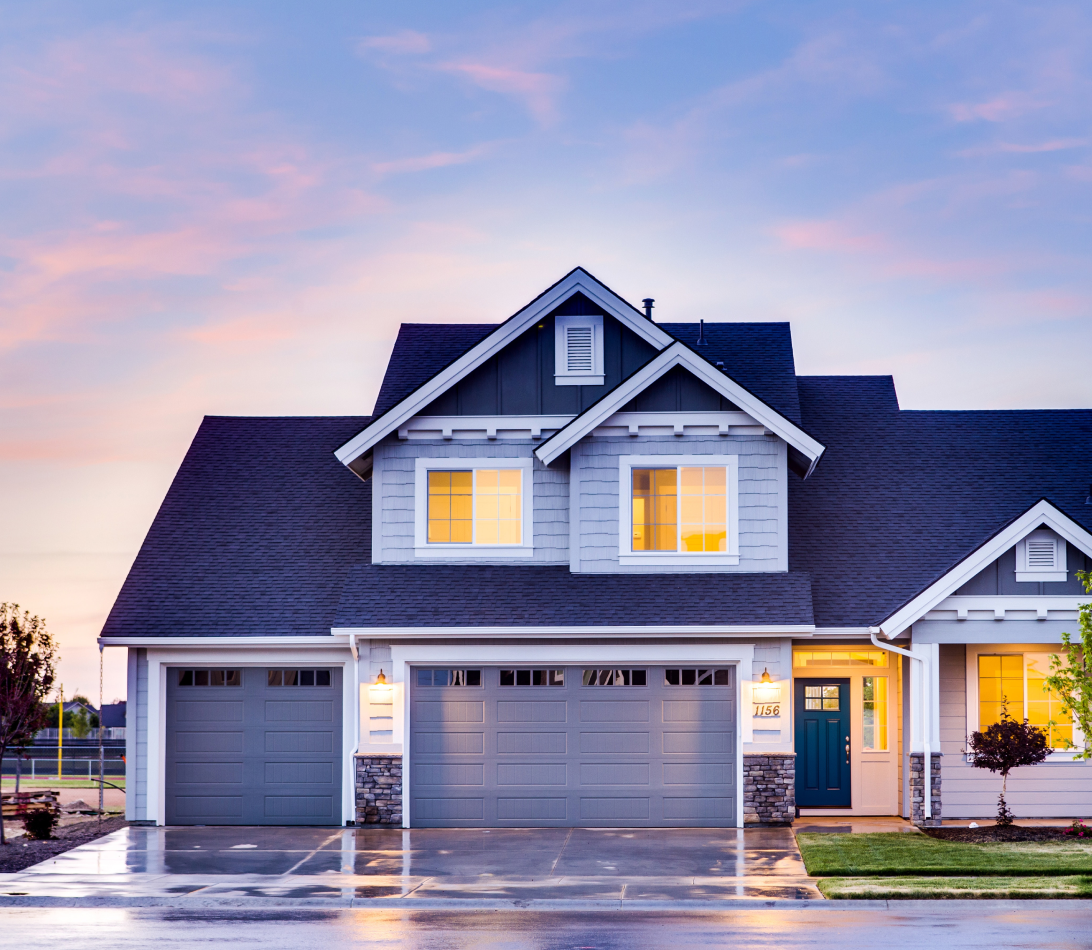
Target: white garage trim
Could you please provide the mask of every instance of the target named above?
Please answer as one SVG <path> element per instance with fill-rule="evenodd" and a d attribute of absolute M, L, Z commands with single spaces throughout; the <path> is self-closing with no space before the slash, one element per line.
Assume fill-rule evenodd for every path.
<path fill-rule="evenodd" d="M 351 745 L 355 732 L 353 717 L 359 720 L 359 690 L 354 690 L 353 659 L 346 644 L 338 644 L 342 658 L 317 660 L 313 649 L 287 649 L 270 656 L 266 645 L 256 645 L 255 649 L 236 648 L 201 652 L 190 649 L 147 650 L 148 674 L 148 708 L 147 783 L 148 819 L 160 826 L 165 825 L 166 805 L 166 679 L 168 667 L 195 665 L 215 667 L 264 667 L 285 663 L 297 663 L 303 666 L 314 665 L 318 662 L 343 668 L 342 685 L 342 824 L 355 818 L 355 777 Z M 264 653 L 260 658 L 254 655 L 259 648 Z"/>
<path fill-rule="evenodd" d="M 737 745 L 737 827 L 743 828 L 743 743 L 753 741 L 751 718 L 742 713 L 751 706 L 751 670 L 754 653 L 754 644 L 629 644 L 621 645 L 588 645 L 552 644 L 533 645 L 475 644 L 391 644 L 392 682 L 396 690 L 396 715 L 393 740 L 401 745 L 403 757 L 403 827 L 410 827 L 410 809 L 405 805 L 411 797 L 409 760 L 411 730 L 405 727 L 410 717 L 410 690 L 406 688 L 408 668 L 414 665 L 470 664 L 493 667 L 504 664 L 523 665 L 539 664 L 578 665 L 587 663 L 668 665 L 676 663 L 736 664 L 737 668 L 738 699 L 736 739 Z"/>

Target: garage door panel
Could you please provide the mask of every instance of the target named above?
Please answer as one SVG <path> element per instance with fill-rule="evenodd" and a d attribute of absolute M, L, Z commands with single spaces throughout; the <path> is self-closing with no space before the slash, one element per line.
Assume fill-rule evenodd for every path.
<path fill-rule="evenodd" d="M 239 762 L 184 762 L 176 764 L 174 770 L 175 782 L 180 785 L 205 784 L 243 784 L 243 764 Z"/>
<path fill-rule="evenodd" d="M 331 753 L 334 749 L 334 734 L 330 731 L 292 732 L 278 732 L 266 731 L 264 738 L 264 748 L 267 753 Z"/>
<path fill-rule="evenodd" d="M 586 754 L 647 754 L 650 749 L 650 737 L 648 732 L 581 732 L 580 737 L 580 752 Z"/>
<path fill-rule="evenodd" d="M 243 752 L 244 734 L 240 732 L 176 732 L 177 751 L 186 753 L 239 753 Z"/>
<path fill-rule="evenodd" d="M 565 763 L 505 763 L 497 765 L 497 785 L 502 786 L 559 786 L 564 787 L 567 783 L 567 767 Z"/>
<path fill-rule="evenodd" d="M 484 764 L 479 763 L 469 764 L 459 764 L 431 763 L 420 765 L 418 769 L 417 780 L 422 786 L 467 786 L 480 787 L 485 785 Z"/>
<path fill-rule="evenodd" d="M 717 680 L 698 684 L 695 670 L 675 669 L 671 681 L 663 668 L 589 670 L 570 668 L 506 670 L 484 667 L 473 676 L 442 670 L 409 677 L 411 721 L 407 782 L 409 818 L 415 826 L 465 827 L 520 826 L 734 826 L 736 821 L 737 716 L 734 672 L 717 671 Z M 460 722 L 469 709 L 481 710 L 479 730 Z"/>
<path fill-rule="evenodd" d="M 545 821 L 554 822 L 567 819 L 567 799 L 559 797 L 549 798 L 538 797 L 534 798 L 497 798 L 497 819 L 503 821 Z"/>
<path fill-rule="evenodd" d="M 663 767 L 664 785 L 683 785 L 712 786 L 716 785 L 731 786 L 735 784 L 735 764 L 730 762 L 722 763 L 665 763 Z"/>
<path fill-rule="evenodd" d="M 485 737 L 483 732 L 454 732 L 450 733 L 430 732 L 413 732 L 413 747 L 421 756 L 453 754 L 485 754 Z"/>
<path fill-rule="evenodd" d="M 648 701 L 581 701 L 580 706 L 581 722 L 618 722 L 625 723 L 648 722 L 650 714 Z"/>
<path fill-rule="evenodd" d="M 340 824 L 342 787 L 342 670 L 337 666 L 321 677 L 312 671 L 292 671 L 292 682 L 324 682 L 330 685 L 280 686 L 289 679 L 282 670 L 249 667 L 216 677 L 203 675 L 199 686 L 196 672 L 167 669 L 166 794 L 167 824 Z"/>
<path fill-rule="evenodd" d="M 195 722 L 213 722 L 222 723 L 243 721 L 243 702 L 237 701 L 180 701 L 175 703 L 175 721 L 184 723 Z"/>
<path fill-rule="evenodd" d="M 663 732 L 663 750 L 665 754 L 693 754 L 697 753 L 718 754 L 732 754 L 734 750 L 734 735 L 728 732 L 695 731 L 691 732 Z"/>
<path fill-rule="evenodd" d="M 567 721 L 567 704 L 563 701 L 529 701 L 525 702 L 509 701 L 497 701 L 497 721 L 504 723 L 550 723 Z"/>
<path fill-rule="evenodd" d="M 497 754 L 507 755 L 511 754 L 520 755 L 529 754 L 562 755 L 567 752 L 567 734 L 563 732 L 498 732 L 497 737 Z"/>

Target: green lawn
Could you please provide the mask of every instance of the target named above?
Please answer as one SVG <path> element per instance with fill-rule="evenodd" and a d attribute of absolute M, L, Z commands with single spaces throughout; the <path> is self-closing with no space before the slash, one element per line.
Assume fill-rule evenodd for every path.
<path fill-rule="evenodd" d="M 973 877 L 920 877 L 824 878 L 817 884 L 824 896 L 831 899 L 1043 899 L 1092 898 L 1092 877 L 1064 875 L 1042 876 L 995 876 Z"/>
<path fill-rule="evenodd" d="M 797 839 L 808 873 L 813 876 L 827 878 L 917 876 L 1043 876 L 1092 874 L 1092 842 L 1063 839 L 1057 842 L 1024 842 L 972 844 L 938 840 L 919 833 L 830 834 L 819 833 L 800 833 Z"/>

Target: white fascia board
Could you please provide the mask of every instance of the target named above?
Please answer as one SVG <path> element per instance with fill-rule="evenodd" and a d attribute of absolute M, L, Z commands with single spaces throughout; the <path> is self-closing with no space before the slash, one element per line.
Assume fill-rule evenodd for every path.
<path fill-rule="evenodd" d="M 757 422 L 811 459 L 808 475 L 825 450 L 824 446 L 763 402 L 731 378 L 718 370 L 677 340 L 652 360 L 536 449 L 535 453 L 547 466 L 617 412 L 633 398 L 674 367 L 683 366 L 716 391 L 732 402 Z"/>
<path fill-rule="evenodd" d="M 807 636 L 815 630 L 814 625 L 805 624 L 791 625 L 707 625 L 617 626 L 568 626 L 534 627 L 525 626 L 493 627 L 333 627 L 334 634 L 353 634 L 375 640 L 396 639 L 423 639 L 488 638 L 501 637 L 522 640 L 563 639 L 619 639 L 673 635 L 700 636 Z"/>
<path fill-rule="evenodd" d="M 201 648 L 213 646 L 240 648 L 252 647 L 267 650 L 271 648 L 295 649 L 301 646 L 309 646 L 321 649 L 345 649 L 350 646 L 351 636 L 340 632 L 332 635 L 300 636 L 251 636 L 229 637 L 170 637 L 166 636 L 124 637 L 99 637 L 97 643 L 103 647 L 120 647 Z"/>
<path fill-rule="evenodd" d="M 519 335 L 575 293 L 580 291 L 639 336 L 658 349 L 666 348 L 675 339 L 582 269 L 578 268 L 564 278 L 502 324 L 497 329 L 469 351 L 408 396 L 334 452 L 338 460 L 347 465 L 416 415 L 449 388 L 500 351 Z"/>
<path fill-rule="evenodd" d="M 881 623 L 878 631 L 889 640 L 905 631 L 1016 543 L 1041 525 L 1045 525 L 1086 554 L 1092 554 L 1092 535 L 1046 500 L 1043 499 L 987 541 L 968 557 Z"/>

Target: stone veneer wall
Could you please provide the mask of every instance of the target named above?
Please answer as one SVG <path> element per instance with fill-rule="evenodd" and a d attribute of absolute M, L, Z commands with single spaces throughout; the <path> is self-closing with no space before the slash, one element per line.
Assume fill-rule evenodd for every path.
<path fill-rule="evenodd" d="M 910 769 L 911 817 L 912 823 L 918 826 L 940 827 L 942 812 L 941 779 L 941 753 L 931 753 L 931 776 L 932 816 L 927 820 L 924 816 L 924 752 L 910 753 Z"/>
<path fill-rule="evenodd" d="M 388 755 L 364 754 L 356 756 L 355 787 L 356 803 L 356 821 L 358 825 L 369 824 L 402 825 L 402 755 Z"/>
<path fill-rule="evenodd" d="M 743 801 L 745 825 L 758 824 L 792 824 L 796 815 L 795 792 L 795 753 L 744 754 L 744 778 Z"/>

